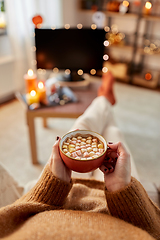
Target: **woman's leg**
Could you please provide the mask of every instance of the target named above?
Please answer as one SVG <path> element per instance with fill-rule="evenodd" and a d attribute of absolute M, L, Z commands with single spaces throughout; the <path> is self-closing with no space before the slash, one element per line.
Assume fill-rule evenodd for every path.
<path fill-rule="evenodd" d="M 104 130 L 108 123 L 108 120 L 112 114 L 112 110 L 111 105 L 107 99 L 103 96 L 101 96 L 94 99 L 91 104 L 81 116 L 77 119 L 72 127 L 72 129 L 86 129 L 97 132 L 100 134 L 102 134 Z"/>
<path fill-rule="evenodd" d="M 120 141 L 124 143 L 129 152 L 130 152 L 122 133 L 121 132 L 118 128 L 115 121 L 112 110 L 112 106 L 115 102 L 115 100 L 113 92 L 113 86 L 114 80 L 111 74 L 109 73 L 108 73 L 103 76 L 102 83 L 101 87 L 98 90 L 98 98 L 94 99 L 90 106 L 87 109 L 76 121 L 72 129 L 85 129 L 97 132 L 103 136 L 107 141 L 114 142 Z M 132 176 L 133 176 L 139 179 L 138 175 L 132 155 L 131 154 Z M 96 179 L 102 180 L 103 175 L 100 170 L 96 170 L 93 175 Z"/>
<path fill-rule="evenodd" d="M 98 90 L 98 96 L 96 99 L 95 98 L 91 104 L 83 114 L 76 121 L 72 129 L 76 129 L 77 128 L 82 129 L 86 129 L 98 132 L 100 134 L 102 134 L 106 126 L 107 126 L 108 120 L 113 113 L 112 114 L 112 109 L 111 105 L 115 105 L 115 100 L 113 91 L 114 79 L 111 73 L 107 71 L 102 77 L 102 83 Z"/>

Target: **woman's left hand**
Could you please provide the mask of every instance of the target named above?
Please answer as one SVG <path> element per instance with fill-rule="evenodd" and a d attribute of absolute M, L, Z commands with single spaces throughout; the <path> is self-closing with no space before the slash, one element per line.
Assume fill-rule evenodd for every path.
<path fill-rule="evenodd" d="M 64 181 L 69 182 L 71 181 L 71 170 L 67 168 L 62 159 L 61 158 L 59 151 L 59 145 L 60 137 L 55 143 L 52 148 L 52 152 L 48 163 L 52 172 L 54 175 L 55 176 L 60 179 Z"/>
<path fill-rule="evenodd" d="M 124 145 L 120 142 L 119 142 L 112 144 L 108 144 L 109 148 L 110 146 L 109 156 L 111 157 L 108 157 L 114 161 L 115 157 L 117 159 L 114 168 L 111 165 L 111 169 L 109 169 L 111 163 L 107 163 L 108 166 L 107 167 L 104 165 L 101 166 L 100 169 L 104 174 L 105 185 L 109 192 L 110 191 L 115 191 L 125 187 L 130 183 L 131 179 L 131 165 L 130 156 Z"/>

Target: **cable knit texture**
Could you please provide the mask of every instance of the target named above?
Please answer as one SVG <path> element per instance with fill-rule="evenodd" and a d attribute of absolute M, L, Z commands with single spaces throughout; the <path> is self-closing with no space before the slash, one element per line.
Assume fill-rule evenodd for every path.
<path fill-rule="evenodd" d="M 142 240 L 160 239 L 160 211 L 148 197 L 143 187 L 137 180 L 133 178 L 130 184 L 125 188 L 120 191 L 114 192 L 109 192 L 104 188 L 104 183 L 93 180 L 86 180 L 74 179 L 71 183 L 67 183 L 55 177 L 51 172 L 47 165 L 39 180 L 33 189 L 32 189 L 25 195 L 14 203 L 0 209 L 0 238 L 11 240 L 36 239 L 44 240 L 57 239 L 55 240 L 64 239 L 98 239 L 113 240 L 117 239 Z"/>

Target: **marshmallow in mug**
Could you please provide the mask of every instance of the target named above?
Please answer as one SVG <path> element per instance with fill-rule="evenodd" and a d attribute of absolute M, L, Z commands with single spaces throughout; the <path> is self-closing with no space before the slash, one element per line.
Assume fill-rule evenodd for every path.
<path fill-rule="evenodd" d="M 80 136 L 69 138 L 67 138 L 65 142 L 64 142 L 62 146 L 62 150 L 67 156 L 80 160 L 90 160 L 99 157 L 104 151 L 104 144 L 97 138 L 92 136 L 86 137 L 82 136 L 78 135 Z"/>

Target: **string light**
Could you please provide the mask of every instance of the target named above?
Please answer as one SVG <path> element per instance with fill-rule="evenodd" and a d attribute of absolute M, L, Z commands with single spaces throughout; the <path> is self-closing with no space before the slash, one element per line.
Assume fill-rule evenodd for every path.
<path fill-rule="evenodd" d="M 65 74 L 69 75 L 71 73 L 70 69 L 66 69 L 65 72 Z"/>
<path fill-rule="evenodd" d="M 77 71 L 78 75 L 83 75 L 83 71 L 84 70 L 80 69 Z"/>
<path fill-rule="evenodd" d="M 97 27 L 97 25 L 96 24 L 92 24 L 91 27 L 94 31 Z"/>
<path fill-rule="evenodd" d="M 102 70 L 103 74 L 104 73 L 108 72 L 108 68 L 107 67 L 103 67 Z"/>
<path fill-rule="evenodd" d="M 96 70 L 95 69 L 91 69 L 90 71 L 91 75 L 95 75 L 96 74 Z"/>
<path fill-rule="evenodd" d="M 56 26 L 52 26 L 51 29 L 54 30 L 56 29 Z"/>
<path fill-rule="evenodd" d="M 59 69 L 55 67 L 53 70 L 54 73 L 58 73 L 59 71 Z"/>
<path fill-rule="evenodd" d="M 36 47 L 34 46 L 33 45 L 31 49 L 34 53 L 36 51 Z"/>
<path fill-rule="evenodd" d="M 123 1 L 123 5 L 126 7 L 130 6 L 129 5 L 129 2 L 127 1 Z"/>
<path fill-rule="evenodd" d="M 146 46 L 150 44 L 150 40 L 146 39 L 145 39 L 144 43 Z"/>
<path fill-rule="evenodd" d="M 145 47 L 144 50 L 144 51 L 146 54 L 150 53 L 150 48 L 149 47 Z"/>
<path fill-rule="evenodd" d="M 66 104 L 64 103 L 66 102 L 62 99 L 63 100 L 60 100 L 59 104 L 62 105 Z"/>
<path fill-rule="evenodd" d="M 107 33 L 108 32 L 110 31 L 110 28 L 107 26 L 105 26 L 104 29 Z"/>
<path fill-rule="evenodd" d="M 83 26 L 80 22 L 78 25 L 77 23 L 77 28 L 80 29 L 84 28 L 83 27 Z"/>
<path fill-rule="evenodd" d="M 32 60 L 31 62 L 34 66 L 35 64 L 36 66 L 37 62 L 36 60 Z"/>
<path fill-rule="evenodd" d="M 44 69 L 42 69 L 42 73 L 45 74 L 46 74 L 46 70 Z"/>
<path fill-rule="evenodd" d="M 106 62 L 109 58 L 109 57 L 106 53 L 103 57 L 103 58 Z"/>
<path fill-rule="evenodd" d="M 103 43 L 105 47 L 109 46 L 109 41 L 107 40 L 105 40 L 104 43 Z"/>
<path fill-rule="evenodd" d="M 65 29 L 70 29 L 70 24 L 65 24 Z"/>
<path fill-rule="evenodd" d="M 118 26 L 115 24 L 114 23 L 111 27 L 112 32 L 113 34 L 117 34 L 118 32 Z"/>
<path fill-rule="evenodd" d="M 40 23 L 35 26 L 39 29 L 42 27 L 42 24 Z"/>
<path fill-rule="evenodd" d="M 40 67 L 37 71 L 40 73 L 41 71 L 42 73 L 42 69 Z"/>

